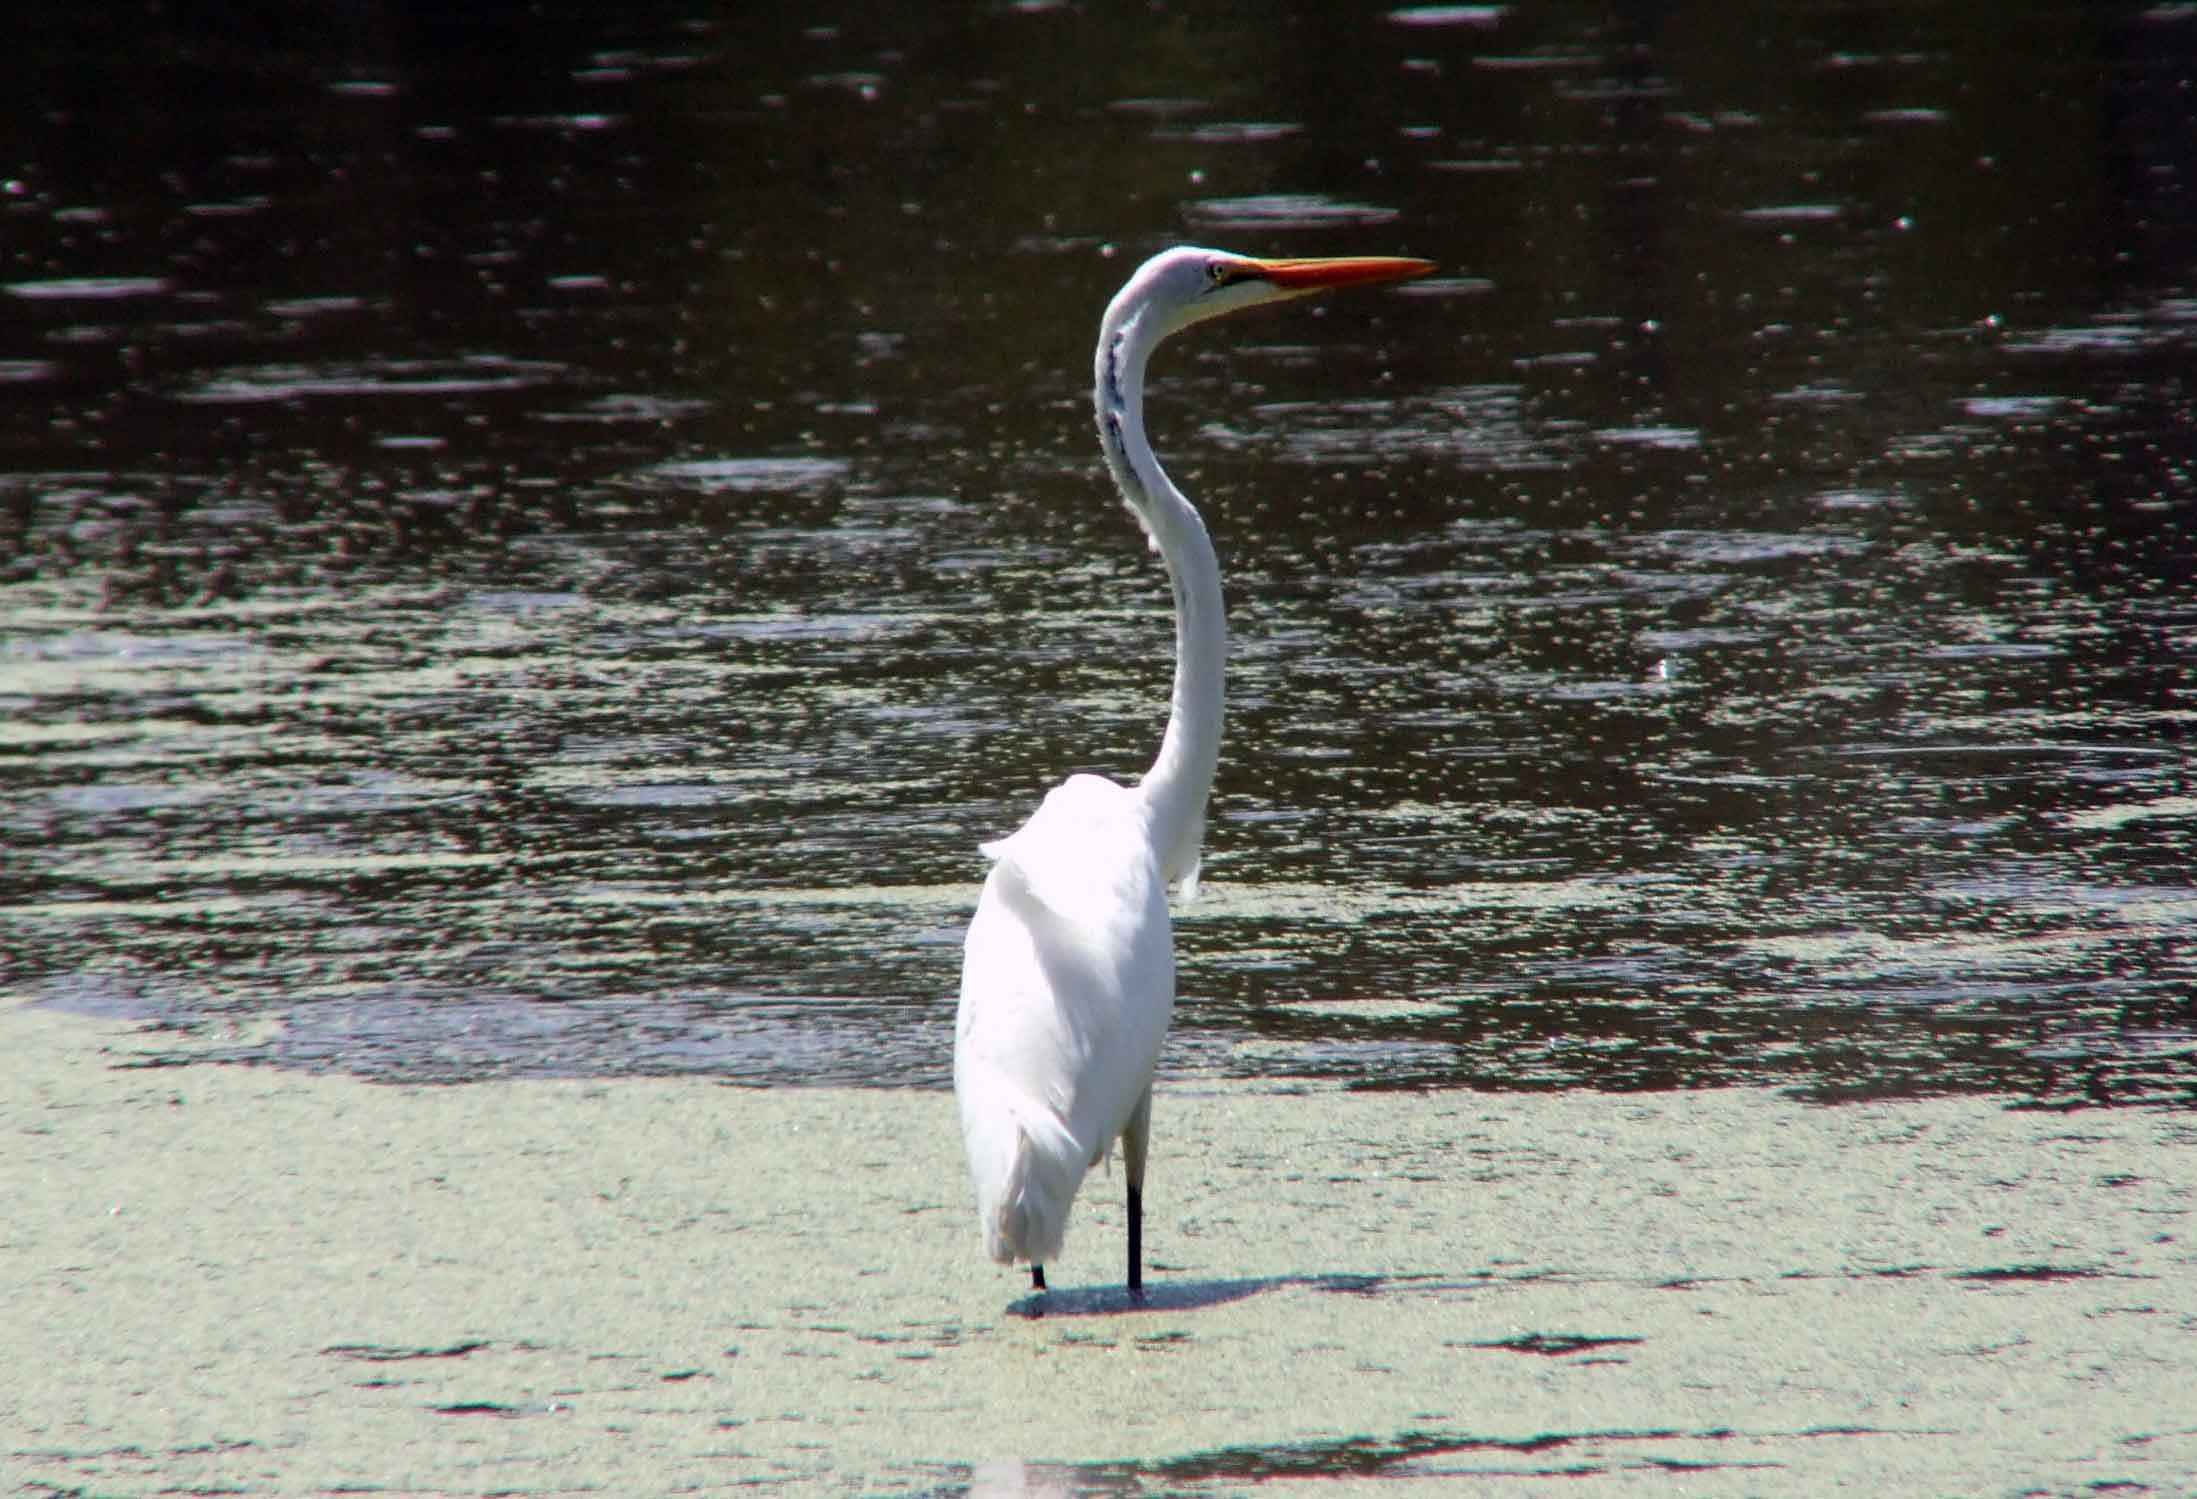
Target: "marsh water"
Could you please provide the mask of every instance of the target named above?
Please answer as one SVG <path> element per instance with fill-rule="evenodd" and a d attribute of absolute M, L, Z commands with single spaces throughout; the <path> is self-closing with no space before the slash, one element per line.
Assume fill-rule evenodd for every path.
<path fill-rule="evenodd" d="M 1158 448 L 1217 534 L 1235 629 L 1229 732 L 1207 840 L 1207 891 L 1180 912 L 1176 1074 L 1338 1078 L 1367 1086 L 1632 1089 L 1768 1082 L 1821 1098 L 1982 1090 L 2049 1104 L 2197 1101 L 2197 791 L 2190 758 L 2197 510 L 2197 10 L 2102 4 L 1709 6 L 1081 7 L 841 5 L 791 16 L 726 6 L 351 8 L 340 18 L 39 4 L 0 73 L 0 983 L 58 1005 L 206 1028 L 224 1056 L 410 1080 L 680 1071 L 756 1083 L 942 1084 L 978 842 L 1011 829 L 1067 771 L 1141 772 L 1165 715 L 1168 589 L 1096 462 L 1086 382 L 1099 309 L 1142 255 L 1185 239 L 1259 254 L 1406 253 L 1440 261 L 1437 277 L 1194 329 L 1160 354 L 1149 401 Z"/>

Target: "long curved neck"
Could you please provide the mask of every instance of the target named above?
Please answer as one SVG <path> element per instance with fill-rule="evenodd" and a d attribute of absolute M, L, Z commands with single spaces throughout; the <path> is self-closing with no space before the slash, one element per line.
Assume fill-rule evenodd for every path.
<path fill-rule="evenodd" d="M 1216 768 L 1222 727 L 1227 637 L 1219 568 L 1213 545 L 1197 510 L 1166 476 L 1146 438 L 1141 407 L 1147 356 L 1166 331 L 1118 299 L 1104 319 L 1095 360 L 1095 411 L 1102 449 L 1114 481 L 1164 563 L 1171 581 L 1175 609 L 1176 655 L 1170 716 L 1160 749 L 1140 788 L 1165 880 L 1181 882 L 1186 898 L 1195 894 L 1205 809 Z"/>

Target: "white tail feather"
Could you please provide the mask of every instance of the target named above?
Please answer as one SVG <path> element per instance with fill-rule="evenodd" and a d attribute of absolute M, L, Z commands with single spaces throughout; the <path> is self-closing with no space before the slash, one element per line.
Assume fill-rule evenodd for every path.
<path fill-rule="evenodd" d="M 1024 1106 L 1012 1110 L 1010 1139 L 986 1127 L 1001 1120 L 969 1121 L 968 1144 L 979 1201 L 978 1206 L 988 1254 L 995 1262 L 1027 1261 L 1040 1264 L 1059 1256 L 1071 1205 L 1086 1169 L 1082 1150 L 1063 1125 L 1046 1110 L 1032 1117 Z"/>

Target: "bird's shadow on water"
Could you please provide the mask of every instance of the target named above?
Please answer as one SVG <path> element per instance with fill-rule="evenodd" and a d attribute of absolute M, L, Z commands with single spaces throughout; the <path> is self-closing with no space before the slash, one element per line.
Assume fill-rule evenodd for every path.
<path fill-rule="evenodd" d="M 1122 1285 L 1055 1289 L 1032 1293 L 1007 1304 L 1005 1314 L 1030 1320 L 1198 1310 L 1227 1304 L 1271 1291 L 1298 1288 L 1337 1294 L 1374 1294 L 1381 1290 L 1393 1277 L 1345 1273 L 1293 1275 L 1252 1279 L 1163 1281 L 1147 1285 L 1135 1294 Z"/>

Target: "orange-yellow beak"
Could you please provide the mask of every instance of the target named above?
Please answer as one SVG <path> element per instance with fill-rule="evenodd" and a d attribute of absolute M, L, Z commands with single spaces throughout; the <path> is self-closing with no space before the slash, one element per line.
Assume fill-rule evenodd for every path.
<path fill-rule="evenodd" d="M 1436 269 L 1434 262 L 1413 258 L 1376 256 L 1284 259 L 1246 259 L 1247 273 L 1286 291 L 1305 292 L 1331 288 L 1388 283 L 1422 277 Z"/>

